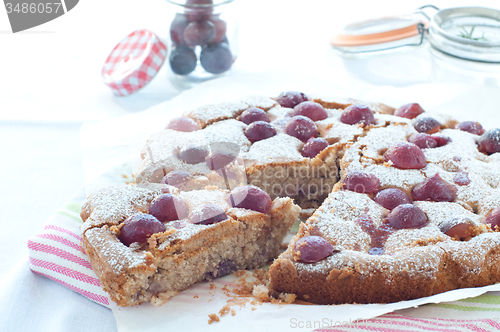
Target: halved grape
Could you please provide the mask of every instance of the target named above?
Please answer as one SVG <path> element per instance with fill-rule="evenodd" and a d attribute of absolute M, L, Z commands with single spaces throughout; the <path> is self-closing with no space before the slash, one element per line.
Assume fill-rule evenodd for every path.
<path fill-rule="evenodd" d="M 433 118 L 427 117 L 426 117 L 415 120 L 413 124 L 414 127 L 418 132 L 423 133 L 432 134 L 438 132 L 441 127 L 441 123 L 440 123 L 436 120 Z"/>
<path fill-rule="evenodd" d="M 266 112 L 259 108 L 253 107 L 251 107 L 243 112 L 240 116 L 239 120 L 243 122 L 248 125 L 254 122 L 259 121 L 270 122 L 270 120 Z"/>
<path fill-rule="evenodd" d="M 460 122 L 455 128 L 459 130 L 465 131 L 476 135 L 480 135 L 484 134 L 485 130 L 479 122 L 469 121 L 463 121 L 465 122 Z"/>
<path fill-rule="evenodd" d="M 378 194 L 374 197 L 374 201 L 385 208 L 391 210 L 399 205 L 404 204 L 412 204 L 413 202 L 409 196 L 406 193 L 399 189 L 393 188 L 388 188 L 390 189 L 385 189 L 377 193 Z"/>
<path fill-rule="evenodd" d="M 456 238 L 461 240 L 466 239 L 472 235 L 471 229 L 474 225 L 470 219 L 464 218 L 453 218 L 455 219 L 443 221 L 439 226 L 439 227 L 442 232 L 451 237 Z"/>
<path fill-rule="evenodd" d="M 184 40 L 183 33 L 189 22 L 187 18 L 184 14 L 178 13 L 176 13 L 174 18 L 170 26 L 170 33 L 171 39 L 174 45 L 179 45 L 184 44 Z"/>
<path fill-rule="evenodd" d="M 462 171 L 460 171 L 455 174 L 454 181 L 456 184 L 462 186 L 469 185 L 471 181 L 470 180 L 468 176 L 468 172 Z"/>
<path fill-rule="evenodd" d="M 437 172 L 435 175 L 423 181 L 422 183 L 418 184 L 413 188 L 412 193 L 413 199 L 417 201 L 423 201 L 446 202 L 453 202 L 457 196 L 455 194 L 457 190 L 456 187 L 443 181 L 439 174 Z"/>
<path fill-rule="evenodd" d="M 214 24 L 216 32 L 216 34 L 213 40 L 211 41 L 214 43 L 219 43 L 224 42 L 225 38 L 226 40 L 226 35 L 227 25 L 225 21 L 219 18 L 219 14 L 215 15 L 211 15 L 210 21 Z"/>
<path fill-rule="evenodd" d="M 196 131 L 200 129 L 198 125 L 195 121 L 190 118 L 186 117 L 178 117 L 171 120 L 166 127 L 166 129 L 171 129 L 184 132 L 189 132 Z"/>
<path fill-rule="evenodd" d="M 193 47 L 199 45 L 205 45 L 209 43 L 214 39 L 216 35 L 216 31 L 215 26 L 212 22 L 208 21 L 196 21 L 188 24 L 183 33 L 184 40 L 189 46 Z"/>
<path fill-rule="evenodd" d="M 360 104 L 354 104 L 345 108 L 341 115 L 340 120 L 343 123 L 351 125 L 357 124 L 361 124 L 364 126 L 371 125 L 375 124 L 375 119 L 372 110 L 368 107 L 364 105 Z"/>
<path fill-rule="evenodd" d="M 500 129 L 496 128 L 497 129 L 493 129 L 486 132 L 479 138 L 478 142 L 479 150 L 488 154 L 492 154 L 495 153 L 500 152 Z"/>
<path fill-rule="evenodd" d="M 205 161 L 205 159 L 209 152 L 208 151 L 206 147 L 202 146 L 196 146 L 191 144 L 183 148 L 177 153 L 177 157 L 181 160 L 189 164 L 196 164 Z"/>
<path fill-rule="evenodd" d="M 196 224 L 205 225 L 213 224 L 227 219 L 227 216 L 224 210 L 220 207 L 216 205 L 212 204 L 205 204 L 193 211 L 189 215 L 189 219 L 192 224 Z"/>
<path fill-rule="evenodd" d="M 230 69 L 233 63 L 233 56 L 229 47 L 226 43 L 214 43 L 203 47 L 200 56 L 200 62 L 202 66 L 207 72 L 215 74 L 219 74 L 224 72 Z"/>
<path fill-rule="evenodd" d="M 190 179 L 192 175 L 190 172 L 183 170 L 176 170 L 169 172 L 160 182 L 160 183 L 167 184 L 173 186 L 178 186 L 186 182 Z"/>
<path fill-rule="evenodd" d="M 446 145 L 453 141 L 452 140 L 450 137 L 444 136 L 440 136 L 434 135 L 431 137 L 433 137 L 437 144 L 437 147 L 441 147 Z"/>
<path fill-rule="evenodd" d="M 185 6 L 205 6 L 210 7 L 208 6 L 213 5 L 213 0 L 186 0 Z"/>
<path fill-rule="evenodd" d="M 412 119 L 416 118 L 417 116 L 425 112 L 423 108 L 417 103 L 411 103 L 400 106 L 394 113 L 395 117 L 396 116 Z"/>
<path fill-rule="evenodd" d="M 437 143 L 433 136 L 430 135 L 425 133 L 415 133 L 417 134 L 412 134 L 408 139 L 409 142 L 414 144 L 421 148 L 435 148 L 437 145 Z"/>
<path fill-rule="evenodd" d="M 323 238 L 319 236 L 306 236 L 301 238 L 294 243 L 293 251 L 292 255 L 299 261 L 305 263 L 314 263 L 319 261 L 331 255 L 334 251 L 334 247 L 330 242 Z"/>
<path fill-rule="evenodd" d="M 402 142 L 390 148 L 385 152 L 384 156 L 384 160 L 388 162 L 391 161 L 394 166 L 401 169 L 420 169 L 425 168 L 427 164 L 426 159 L 421 149 L 415 144 L 406 142 Z"/>
<path fill-rule="evenodd" d="M 210 8 L 187 8 L 184 12 L 190 22 L 206 21 L 210 19 L 210 17 L 212 14 L 213 10 Z"/>
<path fill-rule="evenodd" d="M 293 117 L 286 123 L 285 128 L 285 133 L 292 136 L 297 138 L 304 142 L 305 142 L 312 137 L 318 137 L 318 130 L 316 124 L 310 119 L 304 116 L 299 115 Z"/>
<path fill-rule="evenodd" d="M 274 127 L 270 124 L 266 122 L 262 121 L 257 121 L 250 124 L 244 131 L 245 136 L 253 143 L 262 140 L 275 136 L 277 133 Z"/>
<path fill-rule="evenodd" d="M 318 121 L 326 119 L 329 116 L 321 104 L 311 101 L 305 101 L 293 107 L 295 108 L 290 112 L 290 116 L 295 116 L 300 115 L 305 116 L 309 118 L 313 121 Z"/>
<path fill-rule="evenodd" d="M 361 171 L 351 171 L 344 177 L 343 183 L 345 184 L 344 189 L 352 191 L 359 193 L 374 193 L 378 192 L 378 189 L 380 185 L 380 180 L 373 174 L 366 173 Z"/>
<path fill-rule="evenodd" d="M 173 72 L 179 75 L 186 75 L 192 72 L 196 67 L 197 62 L 197 58 L 194 50 L 185 45 L 179 45 L 173 48 L 172 48 L 169 59 L 170 66 Z"/>
<path fill-rule="evenodd" d="M 217 170 L 220 169 L 234 161 L 237 157 L 232 153 L 228 151 L 218 150 L 213 152 L 208 156 L 207 156 L 205 160 L 208 167 L 213 170 Z"/>
<path fill-rule="evenodd" d="M 500 231 L 500 207 L 496 207 L 486 216 L 485 223 L 490 225 L 491 229 L 495 231 Z"/>
<path fill-rule="evenodd" d="M 303 147 L 301 152 L 302 156 L 309 158 L 313 158 L 317 155 L 327 147 L 329 146 L 328 142 L 325 139 L 321 138 L 310 138 Z"/>
<path fill-rule="evenodd" d="M 307 96 L 304 93 L 295 91 L 286 91 L 288 92 L 283 92 L 278 96 L 276 100 L 282 107 L 293 108 L 299 104 L 301 103 L 309 100 Z"/>
<path fill-rule="evenodd" d="M 185 12 L 187 16 L 190 21 L 201 21 L 209 19 L 213 11 L 213 0 L 187 0 L 185 6 Z"/>
<path fill-rule="evenodd" d="M 255 211 L 263 213 L 268 213 L 271 205 L 271 201 L 270 197 L 266 192 L 259 188 L 251 185 L 244 186 L 238 187 L 231 191 L 230 196 L 230 202 L 233 207 L 249 209 Z"/>
<path fill-rule="evenodd" d="M 141 244 L 146 243 L 149 237 L 153 234 L 163 232 L 165 231 L 165 226 L 158 219 L 153 216 L 149 214 L 143 213 L 138 213 L 129 217 L 124 221 L 123 225 L 120 230 L 120 234 L 118 238 L 122 243 L 128 246 L 133 243 L 137 242 Z"/>
<path fill-rule="evenodd" d="M 426 215 L 423 210 L 416 206 L 412 204 L 401 204 L 392 210 L 385 218 L 389 225 L 394 228 L 399 229 L 420 228 L 428 224 L 428 219 Z"/>
<path fill-rule="evenodd" d="M 176 196 L 169 193 L 165 193 L 156 197 L 151 203 L 149 209 L 149 213 L 155 217 L 162 222 L 177 220 L 183 219 L 187 217 L 187 208 L 185 204 L 181 199 Z"/>

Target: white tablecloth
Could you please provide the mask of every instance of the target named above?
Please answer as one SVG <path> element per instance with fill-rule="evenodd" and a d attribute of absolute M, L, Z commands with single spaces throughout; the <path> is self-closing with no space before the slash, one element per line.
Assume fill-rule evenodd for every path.
<path fill-rule="evenodd" d="M 46 219 L 84 185 L 79 129 L 85 121 L 102 120 L 139 112 L 179 94 L 178 90 L 168 81 L 164 67 L 154 81 L 137 94 L 124 98 L 114 97 L 100 79 L 100 69 L 108 53 L 119 40 L 134 29 L 149 28 L 164 38 L 168 31 L 169 6 L 162 0 L 127 1 L 109 0 L 105 1 L 87 0 L 81 2 L 69 13 L 53 21 L 24 32 L 12 35 L 5 10 L 0 9 L 0 172 L 0 209 L 2 218 L 0 224 L 0 331 L 115 331 L 116 324 L 110 311 L 45 278 L 32 274 L 28 267 L 26 242 L 28 238 L 40 232 Z M 241 11 L 240 32 L 241 45 L 240 54 L 233 71 L 239 73 L 278 70 L 301 73 L 328 82 L 354 82 L 358 84 L 404 86 L 432 81 L 432 61 L 425 47 L 409 53 L 368 60 L 344 60 L 338 57 L 328 43 L 328 38 L 336 28 L 354 20 L 396 13 L 409 13 L 428 1 L 374 1 L 362 0 L 347 2 L 320 0 L 315 1 L 275 0 L 235 0 Z M 441 8 L 468 4 L 500 7 L 497 0 L 478 0 L 471 2 L 460 0 L 434 1 Z"/>

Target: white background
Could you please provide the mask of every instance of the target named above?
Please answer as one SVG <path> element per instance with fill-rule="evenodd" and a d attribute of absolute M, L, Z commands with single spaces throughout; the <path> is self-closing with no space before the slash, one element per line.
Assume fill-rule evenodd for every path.
<path fill-rule="evenodd" d="M 164 38 L 167 34 L 172 8 L 162 0 L 105 0 L 82 0 L 74 9 L 56 20 L 23 32 L 12 35 L 5 9 L 0 7 L 0 255 L 0 331 L 115 331 L 116 325 L 111 312 L 51 281 L 31 273 L 28 267 L 26 242 L 29 237 L 40 232 L 46 219 L 84 185 L 79 129 L 84 122 L 112 118 L 139 112 L 180 94 L 168 80 L 165 66 L 151 83 L 138 93 L 126 98 L 115 97 L 101 81 L 100 72 L 103 62 L 116 43 L 135 29 L 148 28 Z M 410 13 L 428 1 L 400 1 L 266 0 L 236 0 L 240 14 L 240 54 L 234 66 L 234 73 L 280 70 L 309 76 L 338 84 L 346 82 L 370 85 L 406 86 L 411 84 L 432 82 L 432 62 L 426 48 L 405 54 L 393 55 L 371 60 L 341 60 L 327 42 L 337 29 L 350 22 L 385 15 Z M 482 5 L 500 9 L 500 2 L 493 0 L 458 1 L 436 1 L 432 4 L 442 8 L 465 5 Z"/>

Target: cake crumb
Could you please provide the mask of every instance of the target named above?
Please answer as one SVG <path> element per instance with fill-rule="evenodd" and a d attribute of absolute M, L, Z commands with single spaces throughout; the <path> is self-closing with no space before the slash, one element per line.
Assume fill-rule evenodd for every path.
<path fill-rule="evenodd" d="M 270 301 L 269 294 L 269 290 L 267 286 L 263 285 L 255 285 L 253 288 L 252 295 L 259 300 L 264 302 L 268 302 Z"/>
<path fill-rule="evenodd" d="M 114 225 L 110 227 L 110 231 L 114 233 L 118 236 L 119 236 L 121 232 L 120 229 L 122 228 L 115 225 Z"/>
<path fill-rule="evenodd" d="M 211 324 L 215 322 L 219 322 L 220 320 L 220 318 L 215 314 L 209 314 L 208 317 L 210 318 L 208 322 L 208 324 Z"/>
<path fill-rule="evenodd" d="M 290 304 L 295 302 L 297 296 L 296 294 L 280 293 L 279 298 L 281 300 L 286 303 L 288 303 Z"/>
<path fill-rule="evenodd" d="M 211 283 L 210 286 L 210 290 L 212 290 L 216 288 L 215 284 Z"/>
<path fill-rule="evenodd" d="M 267 270 L 263 269 L 258 269 L 248 273 L 244 270 L 236 272 L 235 275 L 240 278 L 233 284 L 231 289 L 226 285 L 221 288 L 227 297 L 228 295 L 227 304 L 223 306 L 219 312 L 219 319 L 226 315 L 230 312 L 232 316 L 236 316 L 236 310 L 231 308 L 238 305 L 240 310 L 250 303 L 250 310 L 253 311 L 257 310 L 257 305 L 261 305 L 264 303 L 271 303 L 281 305 L 296 303 L 297 304 L 311 304 L 308 302 L 302 301 L 295 299 L 298 297 L 294 294 L 280 293 L 275 292 L 272 298 L 269 294 L 269 290 L 268 286 L 269 282 L 269 274 Z"/>
<path fill-rule="evenodd" d="M 229 305 L 225 305 L 219 312 L 219 314 L 221 317 L 229 313 L 230 311 L 230 307 Z"/>
<path fill-rule="evenodd" d="M 200 296 L 196 295 L 192 298 L 200 298 L 198 297 Z"/>

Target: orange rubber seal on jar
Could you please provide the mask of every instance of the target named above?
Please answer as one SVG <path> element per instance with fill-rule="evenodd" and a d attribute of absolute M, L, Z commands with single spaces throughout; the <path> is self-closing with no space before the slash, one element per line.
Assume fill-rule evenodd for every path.
<path fill-rule="evenodd" d="M 339 47 L 344 47 L 361 46 L 386 43 L 412 37 L 419 35 L 418 24 L 423 23 L 425 28 L 428 28 L 429 22 L 423 20 L 402 28 L 387 31 L 378 33 L 358 35 L 353 35 L 340 33 L 330 39 L 330 43 L 334 46 Z M 368 22 L 368 20 L 363 22 L 358 22 L 357 24 Z"/>

